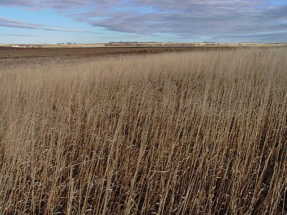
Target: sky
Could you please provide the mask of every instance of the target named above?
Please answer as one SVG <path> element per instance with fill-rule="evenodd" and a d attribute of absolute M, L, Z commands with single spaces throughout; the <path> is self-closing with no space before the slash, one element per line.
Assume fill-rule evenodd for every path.
<path fill-rule="evenodd" d="M 40 43 L 44 44 L 69 42 L 76 43 L 96 43 L 116 41 L 192 42 L 258 42 L 262 43 L 277 42 L 287 42 L 287 0 L 0 0 L 0 44 L 7 43 Z"/>

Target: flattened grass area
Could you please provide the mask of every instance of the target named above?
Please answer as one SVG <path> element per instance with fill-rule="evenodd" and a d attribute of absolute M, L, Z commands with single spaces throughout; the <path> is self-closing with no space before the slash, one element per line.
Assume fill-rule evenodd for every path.
<path fill-rule="evenodd" d="M 68 61 L 52 60 L 43 64 L 34 62 L 11 66 L 0 67 L 0 214 L 191 214 L 286 214 L 287 162 L 286 154 L 287 128 L 287 48 L 215 50 L 211 52 L 200 51 L 152 55 L 124 56 L 99 60 L 87 59 L 73 63 Z"/>

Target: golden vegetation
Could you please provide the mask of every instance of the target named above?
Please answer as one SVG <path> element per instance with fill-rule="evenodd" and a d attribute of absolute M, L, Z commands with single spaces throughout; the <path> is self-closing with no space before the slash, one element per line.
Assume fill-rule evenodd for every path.
<path fill-rule="evenodd" d="M 49 63 L 45 65 L 30 64 L 0 69 L 0 214 L 7 214 L 223 214 L 283 214 L 286 209 L 287 161 L 286 157 L 287 125 L 287 53 L 285 49 L 249 49 L 224 51 L 181 53 L 173 53 L 149 56 L 135 56 L 101 59 L 79 63 Z"/>
<path fill-rule="evenodd" d="M 83 46 L 73 47 L 67 47 L 63 46 L 55 47 L 33 47 L 0 47 L 0 59 L 10 59 L 43 57 L 71 57 L 82 58 L 99 56 L 124 55 L 147 54 L 154 54 L 172 52 L 179 52 L 194 51 L 203 50 L 226 49 L 238 48 L 240 47 L 225 46 L 214 47 L 202 46 L 195 47 L 181 46 L 163 46 L 165 47 L 157 46 L 152 47 L 142 46 L 122 46 L 100 47 L 87 47 Z"/>

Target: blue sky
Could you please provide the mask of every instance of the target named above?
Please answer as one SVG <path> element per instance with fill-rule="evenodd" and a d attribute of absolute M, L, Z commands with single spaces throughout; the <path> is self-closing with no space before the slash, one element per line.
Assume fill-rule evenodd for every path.
<path fill-rule="evenodd" d="M 196 42 L 203 41 L 226 42 L 287 42 L 287 0 L 278 0 L 0 0 L 0 43 L 56 43 L 65 42 L 88 43 L 115 41 L 147 41 Z"/>

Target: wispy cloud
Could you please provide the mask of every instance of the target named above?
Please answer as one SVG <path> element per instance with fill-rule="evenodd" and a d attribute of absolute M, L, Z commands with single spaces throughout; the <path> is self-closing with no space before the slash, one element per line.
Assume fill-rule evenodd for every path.
<path fill-rule="evenodd" d="M 66 9 L 64 10 L 75 8 L 89 6 L 89 7 L 94 5 L 101 4 L 101 5 L 105 4 L 113 4 L 122 0 L 95 0 L 97 1 L 91 0 L 27 0 L 0 0 L 0 5 L 7 6 L 16 6 L 21 7 L 36 8 L 40 9 L 43 8 L 62 9 Z"/>
<path fill-rule="evenodd" d="M 7 37 L 22 37 L 20 38 L 25 37 L 36 37 L 36 35 L 28 34 L 1 34 L 0 36 L 4 37 L 2 36 Z"/>
<path fill-rule="evenodd" d="M 28 23 L 20 21 L 8 19 L 6 18 L 0 17 L 0 27 L 18 28 L 25 29 L 40 30 L 51 31 L 70 32 L 81 32 L 88 33 L 89 31 L 80 30 L 76 29 L 69 29 L 61 27 L 51 26 L 49 26 L 41 24 L 36 24 Z"/>
<path fill-rule="evenodd" d="M 248 40 L 248 38 L 239 35 L 254 35 L 249 37 L 252 40 L 256 39 L 257 33 L 265 34 L 271 31 L 274 36 L 277 32 L 281 35 L 282 31 L 287 30 L 287 7 L 283 6 L 279 7 L 272 7 L 262 3 L 241 0 L 227 1 L 212 0 L 190 1 L 186 2 L 177 0 L 163 0 L 154 1 L 148 0 L 139 0 L 136 7 L 134 6 L 133 10 L 125 11 L 118 11 L 111 8 L 107 10 L 102 15 L 97 13 L 97 11 L 79 15 L 82 20 L 94 26 L 100 26 L 115 31 L 145 34 L 168 33 L 174 33 L 180 38 L 184 39 L 195 38 L 204 38 L 207 40 L 213 40 L 221 36 L 228 40 Z M 228 37 L 229 34 L 237 34 L 239 37 Z M 145 10 L 149 5 L 153 10 Z M 271 35 L 267 40 L 272 40 Z"/>
<path fill-rule="evenodd" d="M 54 9 L 78 21 L 84 22 L 96 27 L 103 27 L 112 31 L 152 35 L 162 33 L 172 34 L 183 40 L 187 40 L 193 38 L 203 38 L 207 40 L 214 40 L 220 38 L 227 40 L 256 40 L 256 36 L 260 40 L 270 41 L 279 39 L 283 32 L 287 31 L 287 3 L 273 5 L 271 0 L 166 0 L 59 0 L 1 0 L 0 5 L 9 5 L 33 8 L 47 8 Z M 66 30 L 46 26 L 6 21 L 6 25 L 35 29 L 52 30 Z M 82 8 L 81 12 L 76 12 L 78 8 Z"/>

